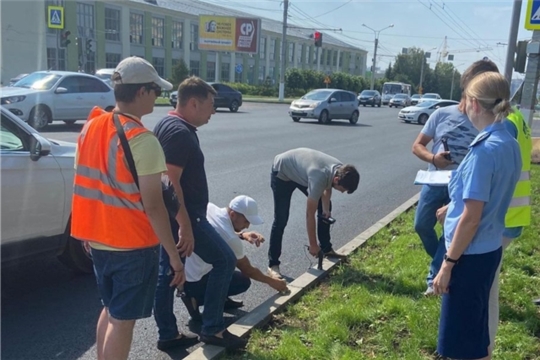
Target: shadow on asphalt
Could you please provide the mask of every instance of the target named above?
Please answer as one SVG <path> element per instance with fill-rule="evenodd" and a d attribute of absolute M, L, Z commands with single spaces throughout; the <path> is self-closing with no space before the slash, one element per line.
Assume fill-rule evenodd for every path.
<path fill-rule="evenodd" d="M 95 344 L 95 330 L 97 319 L 102 308 L 94 275 L 79 275 L 67 269 L 54 257 L 45 257 L 18 266 L 2 270 L 2 320 L 1 347 L 2 359 L 10 360 L 27 359 L 75 359 L 80 357 Z"/>
<path fill-rule="evenodd" d="M 350 124 L 347 120 L 343 121 L 332 121 L 328 124 L 322 124 L 317 121 L 318 120 L 312 121 L 306 121 L 300 120 L 302 121 L 297 122 L 297 124 L 306 124 L 324 126 L 348 127 L 354 128 L 355 127 L 372 127 L 372 125 L 364 124 L 360 123 L 354 124 Z"/>

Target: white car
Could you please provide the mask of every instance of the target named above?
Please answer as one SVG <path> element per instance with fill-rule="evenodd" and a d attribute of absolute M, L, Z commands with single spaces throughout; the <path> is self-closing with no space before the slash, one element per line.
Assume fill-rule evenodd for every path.
<path fill-rule="evenodd" d="M 49 253 L 57 254 L 64 264 L 79 272 L 92 273 L 92 260 L 83 247 L 82 243 L 70 237 L 70 221 L 74 173 L 75 144 L 47 139 L 43 137 L 36 131 L 6 109 L 0 106 L 1 118 L 0 144 L 1 162 L 0 178 L 2 198 L 1 203 L 1 242 L 2 266 L 17 264 L 34 256 Z"/>
<path fill-rule="evenodd" d="M 113 87 L 112 80 L 112 76 L 115 72 L 115 68 L 103 68 L 96 71 L 95 76 L 97 77 L 107 84 L 108 86 Z"/>
<path fill-rule="evenodd" d="M 59 71 L 39 71 L 30 74 L 14 84 L 13 87 L 4 87 L 0 89 L 0 102 L 3 106 L 26 122 L 36 130 L 41 130 L 53 121 L 61 120 L 68 124 L 72 124 L 79 120 L 85 120 L 94 106 L 99 106 L 107 110 L 112 110 L 115 105 L 114 90 L 95 76 L 82 73 Z"/>
<path fill-rule="evenodd" d="M 443 100 L 435 101 L 424 101 L 420 103 L 415 106 L 410 106 L 402 109 L 398 114 L 398 119 L 407 123 L 417 123 L 422 125 L 426 123 L 429 117 L 435 110 L 439 108 L 453 105 L 457 105 L 459 102 L 452 100 Z"/>
<path fill-rule="evenodd" d="M 439 94 L 435 93 L 427 93 L 423 95 L 422 95 L 420 99 L 418 100 L 418 104 L 423 102 L 426 101 L 431 101 L 442 100 L 441 96 Z"/>

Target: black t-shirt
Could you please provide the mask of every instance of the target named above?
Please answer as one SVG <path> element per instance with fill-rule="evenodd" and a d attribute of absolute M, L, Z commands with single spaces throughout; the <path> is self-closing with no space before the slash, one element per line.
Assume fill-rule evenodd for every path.
<path fill-rule="evenodd" d="M 195 127 L 175 116 L 169 115 L 157 123 L 154 132 L 163 148 L 167 164 L 183 167 L 183 171 L 180 182 L 182 189 L 186 208 L 190 217 L 206 217 L 206 213 L 208 201 L 208 189 L 207 180 L 204 167 L 204 156 L 201 149 Z"/>

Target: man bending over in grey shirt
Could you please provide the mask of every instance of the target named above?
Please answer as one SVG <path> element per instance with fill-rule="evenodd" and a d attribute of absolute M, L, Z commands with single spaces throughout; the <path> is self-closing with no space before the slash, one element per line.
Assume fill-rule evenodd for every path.
<path fill-rule="evenodd" d="M 293 193 L 297 188 L 307 196 L 306 217 L 306 225 L 309 244 L 309 251 L 312 256 L 317 256 L 321 248 L 325 256 L 335 257 L 339 255 L 333 250 L 330 240 L 330 224 L 322 220 L 321 217 L 327 218 L 331 217 L 331 202 L 332 188 L 342 192 L 352 193 L 357 189 L 360 178 L 359 174 L 355 167 L 349 164 L 344 165 L 337 159 L 319 151 L 306 148 L 297 148 L 277 155 L 274 160 L 271 176 L 271 187 L 273 191 L 274 203 L 274 220 L 271 231 L 269 253 L 269 275 L 275 278 L 282 278 L 279 268 L 283 234 L 288 221 L 291 198 Z M 315 231 L 315 215 L 318 211 L 317 235 Z M 320 243 L 320 248 L 317 242 L 317 236 Z"/>

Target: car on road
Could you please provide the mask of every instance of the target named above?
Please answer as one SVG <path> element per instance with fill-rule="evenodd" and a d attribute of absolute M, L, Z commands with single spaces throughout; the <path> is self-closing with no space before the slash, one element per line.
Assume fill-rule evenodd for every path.
<path fill-rule="evenodd" d="M 18 75 L 13 78 L 10 79 L 9 86 L 13 86 L 16 82 L 20 81 L 20 80 L 28 75 L 27 73 L 23 73 Z"/>
<path fill-rule="evenodd" d="M 453 105 L 457 105 L 459 102 L 452 100 L 431 100 L 429 101 L 424 101 L 414 106 L 407 107 L 401 110 L 398 115 L 398 119 L 407 123 L 417 123 L 423 126 L 427 121 L 430 115 L 436 110 L 440 108 Z"/>
<path fill-rule="evenodd" d="M 395 94 L 389 102 L 389 107 L 405 107 L 410 105 L 411 103 L 411 98 L 406 94 Z"/>
<path fill-rule="evenodd" d="M 359 114 L 358 106 L 359 102 L 354 92 L 338 89 L 330 89 L 326 88 L 311 91 L 298 100 L 293 101 L 289 109 L 289 116 L 296 122 L 303 118 L 318 119 L 319 123 L 328 124 L 335 119 L 346 119 L 353 125 L 358 122 Z"/>
<path fill-rule="evenodd" d="M 420 103 L 425 101 L 440 100 L 442 99 L 440 95 L 436 93 L 427 93 L 423 95 L 422 95 L 421 99 L 417 102 Z"/>
<path fill-rule="evenodd" d="M 237 112 L 241 105 L 243 100 L 242 93 L 234 89 L 227 85 L 220 83 L 211 82 L 207 84 L 209 84 L 216 90 L 217 94 L 214 98 L 214 109 L 223 108 L 228 108 L 232 112 Z M 172 106 L 176 108 L 178 92 L 176 91 L 171 92 L 169 97 L 169 101 Z"/>
<path fill-rule="evenodd" d="M 96 71 L 95 76 L 99 78 L 107 84 L 108 86 L 113 87 L 112 84 L 112 76 L 114 73 L 115 69 L 113 68 L 103 68 Z"/>
<path fill-rule="evenodd" d="M 1 148 L 1 168 L 0 172 L 2 199 L 1 204 L 1 244 L 2 266 L 20 264 L 23 260 L 50 253 L 57 254 L 60 260 L 71 269 L 84 273 L 92 273 L 92 262 L 81 242 L 70 237 L 70 220 L 74 173 L 74 161 L 76 144 L 47 139 L 4 107 L 0 106 L 1 118 L 0 144 Z"/>
<path fill-rule="evenodd" d="M 411 105 L 415 105 L 418 104 L 418 103 L 422 97 L 422 95 L 420 94 L 415 94 L 411 96 Z"/>
<path fill-rule="evenodd" d="M 380 108 L 382 103 L 381 94 L 376 90 L 364 90 L 358 95 L 359 104 L 365 106 L 370 104 L 373 108 L 376 104 Z"/>
<path fill-rule="evenodd" d="M 95 76 L 82 73 L 61 71 L 38 71 L 32 73 L 15 83 L 13 87 L 4 87 L 0 89 L 0 104 L 26 122 L 36 130 L 41 130 L 54 121 L 63 121 L 67 124 L 72 124 L 79 120 L 85 120 L 93 106 L 99 106 L 107 110 L 112 110 L 116 104 L 113 89 Z"/>

